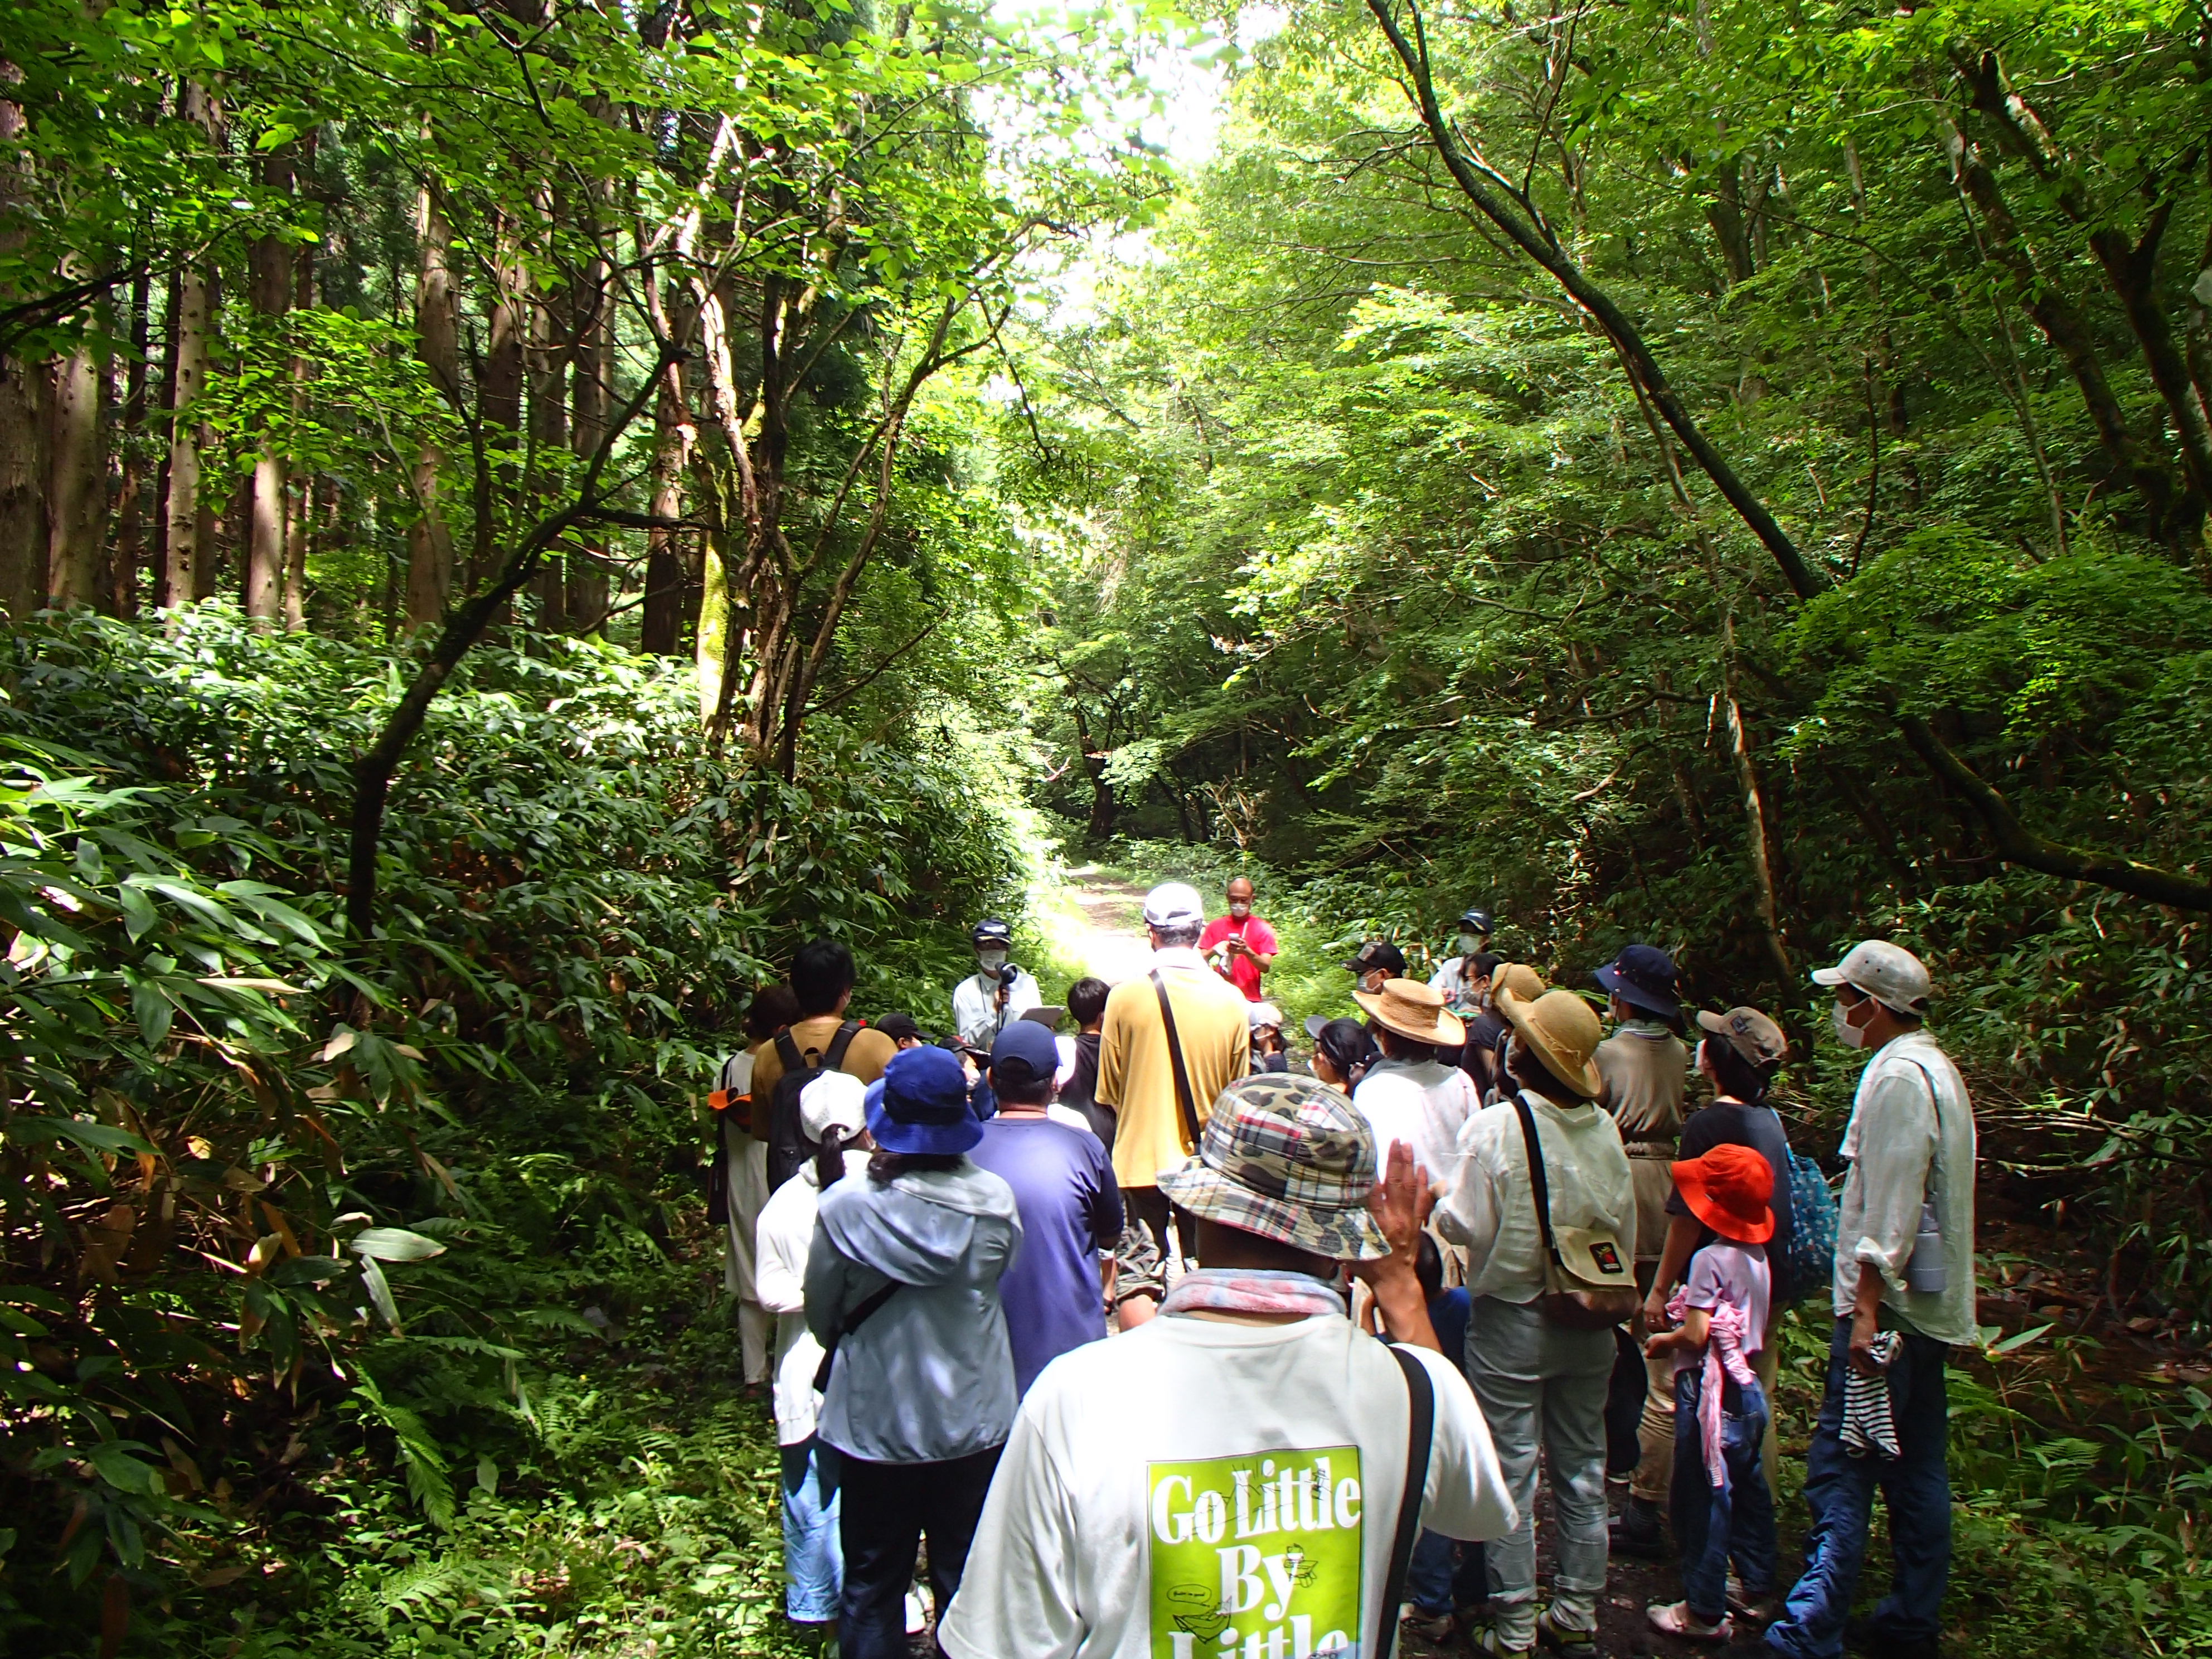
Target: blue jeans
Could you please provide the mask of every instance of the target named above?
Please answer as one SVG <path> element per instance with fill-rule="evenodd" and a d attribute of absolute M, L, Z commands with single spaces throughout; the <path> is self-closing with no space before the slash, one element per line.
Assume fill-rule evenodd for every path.
<path fill-rule="evenodd" d="M 1836 1322 L 1824 1399 L 1808 1456 L 1805 1498 L 1811 1515 L 1803 1575 L 1790 1592 L 1783 1617 L 1766 1632 L 1768 1646 L 1796 1659 L 1831 1659 L 1843 1652 L 1843 1634 L 1866 1547 L 1875 1490 L 1880 1487 L 1887 1504 L 1893 1559 L 1893 1589 L 1871 1615 L 1880 1637 L 1901 1643 L 1936 1639 L 1950 1551 L 1951 1498 L 1947 1465 L 1948 1402 L 1944 1373 L 1948 1346 L 1908 1331 L 1888 1372 L 1889 1392 L 1901 1453 L 1895 1460 L 1850 1455 L 1840 1440 L 1850 1321 Z"/>
<path fill-rule="evenodd" d="M 1756 1382 L 1735 1386 L 1740 1408 L 1722 1412 L 1722 1437 L 1727 1485 L 1713 1487 L 1705 1461 L 1699 1417 L 1704 1375 L 1702 1362 L 1674 1377 L 1674 1445 L 1672 1468 L 1671 1516 L 1689 1610 L 1709 1623 L 1727 1613 L 1727 1571 L 1732 1560 L 1750 1596 L 1771 1595 L 1776 1577 L 1778 1546 L 1773 1502 L 1762 1469 L 1761 1449 L 1769 1417 L 1765 1397 Z"/>
<path fill-rule="evenodd" d="M 1419 1534 L 1408 1564 L 1407 1595 L 1420 1613 L 1431 1617 L 1451 1613 L 1457 1607 L 1472 1607 L 1486 1601 L 1488 1594 L 1485 1547 L 1481 1543 L 1455 1540 L 1425 1528 Z"/>
<path fill-rule="evenodd" d="M 804 1442 L 781 1447 L 783 1536 L 787 1590 L 787 1616 L 794 1622 L 826 1623 L 836 1619 L 842 1585 L 842 1558 L 839 1538 L 839 1481 L 842 1453 L 811 1436 Z"/>

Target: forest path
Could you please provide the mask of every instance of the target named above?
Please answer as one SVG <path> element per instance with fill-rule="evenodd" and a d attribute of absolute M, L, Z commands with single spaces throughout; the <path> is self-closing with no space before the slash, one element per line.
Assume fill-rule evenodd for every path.
<path fill-rule="evenodd" d="M 1146 889 L 1112 877 L 1095 864 L 1066 871 L 1060 908 L 1043 920 L 1056 955 L 1070 966 L 1112 985 L 1146 972 L 1152 951 L 1141 917 Z"/>

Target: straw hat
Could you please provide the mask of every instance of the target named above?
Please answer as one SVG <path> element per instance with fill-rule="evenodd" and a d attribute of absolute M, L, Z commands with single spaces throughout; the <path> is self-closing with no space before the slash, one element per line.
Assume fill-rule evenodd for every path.
<path fill-rule="evenodd" d="M 1592 1057 L 1603 1032 L 1598 1016 L 1580 996 L 1563 989 L 1553 989 L 1529 1002 L 1507 988 L 1496 994 L 1497 1006 L 1513 1029 L 1554 1076 L 1584 1098 L 1595 1099 L 1603 1092 L 1604 1083 Z"/>
<path fill-rule="evenodd" d="M 1465 1042 L 1465 1027 L 1458 1017 L 1449 1011 L 1442 993 L 1419 981 L 1395 977 L 1385 981 L 1380 994 L 1354 991 L 1354 1000 L 1380 1024 L 1399 1035 L 1419 1042 L 1449 1047 Z"/>
<path fill-rule="evenodd" d="M 1519 963 L 1501 963 L 1492 972 L 1491 982 L 1493 1001 L 1508 991 L 1525 1002 L 1533 1002 L 1545 994 L 1545 987 L 1540 978 L 1531 967 Z"/>

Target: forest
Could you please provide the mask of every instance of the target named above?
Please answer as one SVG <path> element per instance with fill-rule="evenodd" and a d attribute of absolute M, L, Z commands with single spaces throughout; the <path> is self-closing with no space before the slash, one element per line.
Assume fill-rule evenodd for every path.
<path fill-rule="evenodd" d="M 0 1648 L 32 1656 L 784 1655 L 774 1425 L 744 1392 L 702 1186 L 707 1093 L 754 994 L 825 933 L 859 955 L 858 1011 L 942 1013 L 978 915 L 1005 915 L 1049 992 L 1066 987 L 1069 871 L 1255 880 L 1285 941 L 1285 1012 L 1346 1012 L 1345 950 L 1387 936 L 1425 977 L 1470 903 L 1497 915 L 1497 949 L 1571 987 L 1632 939 L 1672 952 L 1696 1004 L 1766 1007 L 1797 1047 L 1780 1095 L 1793 1139 L 1830 1168 L 1857 1072 L 1806 974 L 1870 935 L 1919 952 L 1981 1133 L 1981 1336 L 1953 1372 L 1954 1652 L 2212 1654 L 2212 15 L 2199 0 L 1502 0 L 973 8 L 949 0 L 15 1 L 0 27 Z M 1792 1327 L 1782 1439 L 1803 1441 L 1827 1338 Z"/>

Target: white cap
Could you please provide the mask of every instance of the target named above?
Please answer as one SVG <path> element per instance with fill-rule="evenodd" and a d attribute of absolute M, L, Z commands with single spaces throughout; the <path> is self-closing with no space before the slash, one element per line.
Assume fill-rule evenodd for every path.
<path fill-rule="evenodd" d="M 830 1127 L 838 1127 L 848 1136 L 857 1134 L 866 1125 L 865 1085 L 860 1079 L 844 1073 L 826 1070 L 802 1090 L 800 1096 L 801 1122 L 807 1139 L 819 1142 Z"/>
<path fill-rule="evenodd" d="M 1256 1002 L 1248 1005 L 1248 1023 L 1250 1029 L 1279 1028 L 1285 1023 L 1280 1011 L 1269 1002 Z"/>
<path fill-rule="evenodd" d="M 1814 969 L 1810 976 L 1815 983 L 1829 988 L 1846 983 L 1898 1012 L 1916 1015 L 1924 1012 L 1931 988 L 1929 975 L 1923 963 L 1911 952 L 1886 941 L 1869 939 L 1856 945 L 1835 968 Z"/>
<path fill-rule="evenodd" d="M 1205 920 L 1204 902 L 1197 890 L 1186 883 L 1170 882 L 1157 886 L 1147 895 L 1142 914 L 1147 926 L 1166 928 L 1200 925 Z"/>

